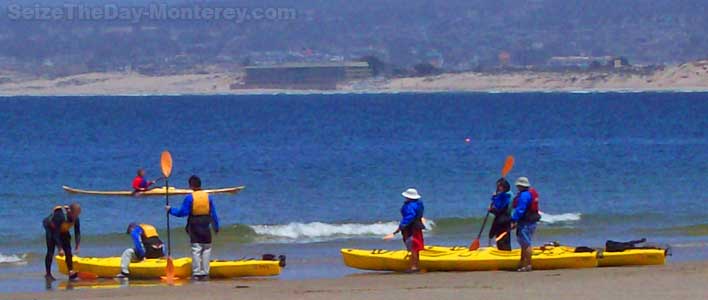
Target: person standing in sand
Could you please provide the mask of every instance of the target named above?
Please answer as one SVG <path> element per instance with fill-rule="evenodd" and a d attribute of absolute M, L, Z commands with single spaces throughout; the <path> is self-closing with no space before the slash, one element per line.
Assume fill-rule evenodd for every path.
<path fill-rule="evenodd" d="M 515 184 L 519 192 L 513 201 L 513 210 L 511 216 L 511 229 L 516 228 L 517 240 L 521 247 L 521 256 L 518 272 L 527 272 L 532 270 L 531 259 L 532 261 L 532 240 L 537 224 L 541 217 L 539 210 L 538 197 L 538 193 L 531 186 L 527 177 L 520 177 L 516 180 Z"/>
<path fill-rule="evenodd" d="M 212 247 L 212 240 L 211 227 L 217 235 L 220 227 L 217 213 L 211 197 L 201 189 L 201 179 L 194 174 L 188 180 L 190 188 L 194 191 L 190 195 L 186 196 L 180 208 L 178 209 L 165 206 L 168 213 L 177 217 L 183 217 L 188 216 L 186 230 L 189 235 L 190 239 L 192 255 L 192 275 L 195 279 L 200 280 L 207 278 L 209 274 L 210 255 Z"/>
<path fill-rule="evenodd" d="M 494 239 L 502 235 L 504 236 L 496 241 L 497 248 L 500 250 L 511 251 L 511 238 L 509 233 L 511 229 L 511 218 L 509 210 L 513 195 L 510 190 L 510 183 L 504 178 L 500 178 L 496 183 L 496 192 L 492 197 L 490 206 L 488 211 L 495 215 L 489 234 L 489 240 Z"/>
<path fill-rule="evenodd" d="M 73 226 L 75 237 L 75 252 L 78 252 L 80 247 L 80 225 L 79 216 L 81 213 L 81 207 L 76 201 L 68 206 L 58 206 L 54 207 L 51 214 L 42 220 L 43 227 L 45 231 L 45 237 L 47 249 L 45 260 L 45 278 L 48 280 L 55 280 L 51 273 L 51 267 L 54 256 L 55 248 L 59 248 L 59 256 L 65 256 L 65 260 L 69 274 L 69 280 L 77 279 L 78 273 L 73 270 L 73 257 L 72 255 L 70 230 Z"/>
<path fill-rule="evenodd" d="M 420 270 L 419 265 L 419 253 L 424 247 L 423 229 L 425 229 L 424 220 L 423 222 L 424 207 L 423 203 L 420 199 L 421 197 L 417 190 L 413 188 L 409 188 L 401 194 L 406 199 L 401 209 L 402 220 L 401 220 L 398 228 L 391 234 L 387 235 L 384 239 L 392 239 L 397 233 L 402 232 L 403 241 L 408 251 L 411 252 L 411 265 L 408 272 L 417 272 Z"/>

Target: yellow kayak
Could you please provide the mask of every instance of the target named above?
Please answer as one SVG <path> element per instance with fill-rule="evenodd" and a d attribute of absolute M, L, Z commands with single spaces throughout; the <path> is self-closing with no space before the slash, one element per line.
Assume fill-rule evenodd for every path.
<path fill-rule="evenodd" d="M 258 276 L 275 276 L 280 274 L 281 270 L 281 266 L 279 261 L 269 260 L 244 260 L 222 261 L 215 260 L 210 262 L 210 277 L 215 278 L 224 278 Z M 74 269 L 79 272 L 86 272 L 95 274 L 99 277 L 106 278 L 111 278 L 120 273 L 120 257 L 107 257 L 103 258 L 85 257 L 85 258 L 74 256 L 73 261 Z M 141 262 L 134 262 L 130 264 L 130 270 L 131 278 L 150 279 L 157 279 L 165 275 L 166 259 L 148 259 Z M 175 276 L 181 278 L 189 278 L 191 275 L 191 258 L 177 258 L 173 260 L 175 271 Z M 64 257 L 56 256 L 60 273 L 68 274 Z"/>
<path fill-rule="evenodd" d="M 502 270 L 515 270 L 518 266 L 520 255 L 520 250 L 502 251 L 495 248 L 481 248 L 472 252 L 462 247 L 441 247 L 429 246 L 420 252 L 420 269 L 427 271 L 479 271 Z M 345 265 L 353 268 L 380 271 L 405 271 L 409 266 L 409 253 L 405 250 L 382 250 L 340 249 Z M 532 263 L 533 268 L 537 270 L 543 270 L 569 268 L 590 268 L 598 265 L 596 252 L 575 253 L 573 248 L 567 247 L 552 247 L 548 248 L 534 248 Z"/>
<path fill-rule="evenodd" d="M 666 261 L 667 250 L 663 249 L 630 249 L 620 252 L 597 251 L 598 267 L 625 266 L 656 265 L 663 265 Z M 467 247 L 463 246 L 448 247 L 440 246 L 425 246 L 426 250 L 442 252 L 440 251 L 467 251 Z M 557 246 L 569 252 L 575 251 L 575 247 L 565 246 Z M 541 250 L 537 246 L 536 251 Z"/>
<path fill-rule="evenodd" d="M 602 267 L 621 266 L 657 265 L 661 265 L 665 264 L 667 251 L 663 249 L 630 249 L 619 252 L 602 252 L 598 254 L 598 266 Z"/>
<path fill-rule="evenodd" d="M 94 195 L 119 196 L 133 196 L 135 195 L 133 191 L 104 191 L 86 190 L 78 189 L 67 186 L 61 186 L 65 191 L 69 193 L 79 194 Z M 226 193 L 236 194 L 245 189 L 245 186 L 234 187 L 211 189 L 205 189 L 204 191 L 211 194 Z M 165 195 L 166 190 L 163 186 L 138 193 L 139 195 L 146 196 L 160 196 Z M 169 194 L 176 195 L 180 195 L 189 194 L 193 192 L 191 189 L 185 189 L 170 187 L 169 190 Z"/>

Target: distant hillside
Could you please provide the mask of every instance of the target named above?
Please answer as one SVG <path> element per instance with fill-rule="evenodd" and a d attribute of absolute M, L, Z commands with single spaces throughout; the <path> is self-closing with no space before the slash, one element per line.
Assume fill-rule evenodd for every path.
<path fill-rule="evenodd" d="M 0 68 L 19 72 L 55 76 L 89 72 L 103 72 L 132 70 L 147 74 L 171 74 L 200 71 L 214 66 L 227 70 L 250 64 L 296 61 L 350 60 L 371 54 L 396 68 L 408 68 L 422 62 L 431 62 L 447 70 L 472 70 L 499 64 L 499 53 L 509 53 L 509 63 L 517 66 L 544 65 L 551 56 L 587 55 L 592 56 L 616 55 L 626 57 L 632 64 L 674 64 L 708 57 L 708 12 L 704 1 L 669 1 L 597 0 L 576 2 L 564 0 L 451 0 L 436 2 L 419 0 L 365 1 L 334 0 L 284 1 L 202 1 L 186 2 L 185 7 L 196 5 L 220 8 L 229 7 L 243 9 L 290 9 L 297 13 L 294 18 L 243 22 L 178 20 L 106 21 L 61 21 L 12 20 L 7 9 L 0 16 Z M 133 0 L 119 3 L 138 7 L 154 2 Z M 16 1 L 0 1 L 5 8 Z M 166 1 L 172 8 L 182 1 Z M 25 4 L 38 1 L 18 1 Z"/>

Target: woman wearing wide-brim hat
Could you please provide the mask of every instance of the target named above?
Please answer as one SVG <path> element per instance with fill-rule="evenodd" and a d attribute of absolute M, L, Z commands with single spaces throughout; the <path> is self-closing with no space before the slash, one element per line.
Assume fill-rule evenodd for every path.
<path fill-rule="evenodd" d="M 384 239 L 392 239 L 394 235 L 401 231 L 405 247 L 411 252 L 411 265 L 408 272 L 419 272 L 419 253 L 424 247 L 424 240 L 422 231 L 425 227 L 423 220 L 424 206 L 420 195 L 417 190 L 413 188 L 409 188 L 401 194 L 406 199 L 400 211 L 402 216 L 399 226 L 392 234 L 387 235 Z"/>

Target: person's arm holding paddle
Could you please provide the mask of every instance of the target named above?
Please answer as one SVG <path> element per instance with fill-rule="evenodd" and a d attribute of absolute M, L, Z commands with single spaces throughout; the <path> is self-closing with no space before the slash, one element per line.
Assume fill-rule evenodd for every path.
<path fill-rule="evenodd" d="M 190 194 L 189 196 L 185 197 L 184 201 L 179 209 L 166 205 L 165 207 L 168 213 L 176 217 L 182 217 L 189 216 L 191 212 L 192 202 L 192 198 Z"/>

